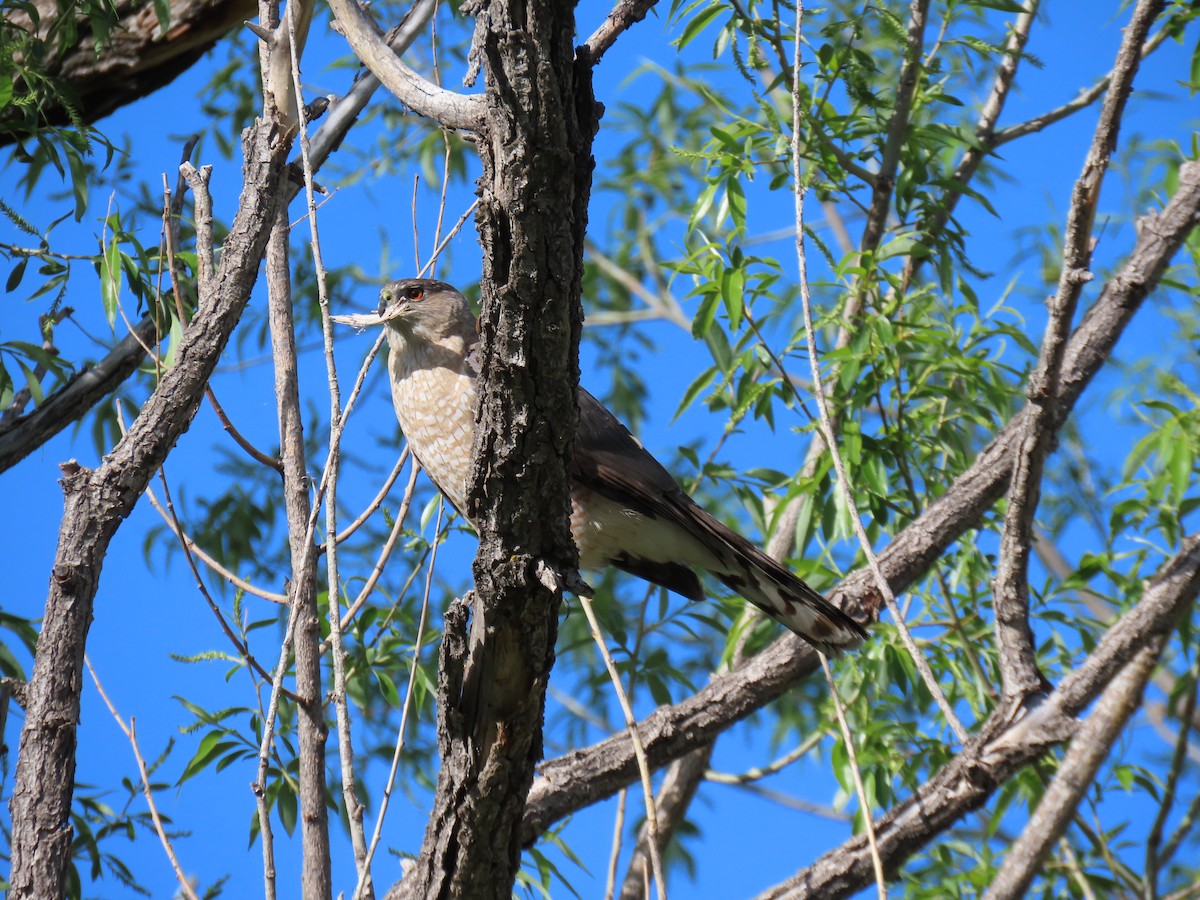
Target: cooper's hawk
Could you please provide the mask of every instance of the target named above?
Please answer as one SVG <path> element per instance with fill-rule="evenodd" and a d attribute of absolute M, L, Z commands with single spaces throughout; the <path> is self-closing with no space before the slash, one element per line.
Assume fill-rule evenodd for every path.
<path fill-rule="evenodd" d="M 697 602 L 706 596 L 696 569 L 704 570 L 819 649 L 835 653 L 864 639 L 867 631 L 781 565 L 703 510 L 680 489 L 666 470 L 598 400 L 581 388 L 578 397 L 580 417 L 574 448 L 571 527 L 583 570 L 614 566 Z M 478 340 L 477 323 L 466 299 L 452 286 L 435 280 L 410 279 L 393 282 L 382 290 L 377 316 L 339 316 L 337 320 L 354 325 L 384 324 L 390 349 L 389 364 L 392 397 L 401 428 L 422 467 L 456 509 L 465 511 L 474 430 L 478 372 L 474 349 Z"/>

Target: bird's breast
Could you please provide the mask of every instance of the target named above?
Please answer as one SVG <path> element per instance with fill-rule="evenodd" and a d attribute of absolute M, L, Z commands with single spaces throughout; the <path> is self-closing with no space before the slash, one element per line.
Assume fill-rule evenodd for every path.
<path fill-rule="evenodd" d="M 398 420 L 411 448 L 428 475 L 457 509 L 465 511 L 467 487 L 473 439 L 476 398 L 475 386 L 470 376 L 443 368 L 420 368 L 406 372 L 393 372 L 392 393 Z"/>

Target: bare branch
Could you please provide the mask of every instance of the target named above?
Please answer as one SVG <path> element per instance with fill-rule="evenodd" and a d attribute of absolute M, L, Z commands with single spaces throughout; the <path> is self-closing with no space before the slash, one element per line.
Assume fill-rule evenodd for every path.
<path fill-rule="evenodd" d="M 1164 635 L 1146 645 L 1104 691 L 1094 710 L 1078 731 L 1053 781 L 1045 792 L 1021 836 L 1008 850 L 1003 865 L 984 896 L 984 900 L 1006 900 L 1023 897 L 1052 847 L 1064 833 L 1084 795 L 1094 782 L 1095 776 L 1130 717 L 1139 705 L 1146 684 L 1157 663 L 1165 642 Z"/>
<path fill-rule="evenodd" d="M 1111 72 L 1083 91 L 1074 100 L 1018 124 L 1001 129 L 995 133 L 992 143 L 994 148 L 1050 126 L 1091 105 L 1108 90 L 1113 74 Z M 1159 47 L 1172 32 L 1169 28 L 1163 27 L 1141 48 L 1141 59 L 1145 59 Z"/>
<path fill-rule="evenodd" d="M 302 880 L 304 896 L 327 900 L 333 896 L 326 796 L 325 754 L 328 729 L 325 722 L 320 652 L 320 625 L 317 601 L 317 570 L 312 528 L 320 509 L 320 499 L 314 502 L 310 499 L 299 388 L 289 264 L 286 208 L 280 210 L 267 252 L 268 312 L 279 422 L 280 456 L 283 467 L 283 494 L 290 558 L 288 593 L 293 619 L 292 642 L 295 658 L 295 693 L 301 698 L 297 706 L 299 742 L 298 750 L 303 861 Z M 329 592 L 338 590 L 334 582 Z"/>
<path fill-rule="evenodd" d="M 591 64 L 595 66 L 623 32 L 642 20 L 658 0 L 619 0 L 603 23 L 576 52 Z"/>
<path fill-rule="evenodd" d="M 50 395 L 32 411 L 0 427 L 0 472 L 7 470 L 33 452 L 69 425 L 83 416 L 105 397 L 117 389 L 141 364 L 146 356 L 144 347 L 158 342 L 157 326 L 152 316 L 147 315 L 136 324 L 132 332 L 124 338 L 96 364 L 76 374 L 61 388 Z"/>
<path fill-rule="evenodd" d="M 1044 462 L 1056 435 L 1052 420 L 1063 420 L 1055 412 L 1059 376 L 1079 296 L 1085 283 L 1091 280 L 1092 225 L 1103 179 L 1115 147 L 1123 113 L 1140 60 L 1140 49 L 1165 0 L 1142 0 L 1137 4 L 1118 53 L 1112 80 L 1084 167 L 1074 189 L 1067 221 L 1062 271 L 1056 296 L 1052 302 L 1040 356 L 1028 388 L 1029 405 L 1019 453 L 1014 466 L 997 573 L 993 588 L 997 637 L 1005 696 L 1024 697 L 1042 691 L 1046 683 L 1037 666 L 1029 617 L 1028 561 L 1032 542 L 1032 521 L 1037 508 Z"/>
<path fill-rule="evenodd" d="M 75 767 L 74 752 L 84 645 L 105 553 L 114 534 L 195 414 L 212 371 L 249 298 L 280 196 L 279 184 L 288 144 L 270 121 L 260 120 L 244 137 L 246 181 L 231 230 L 224 245 L 219 273 L 200 311 L 184 334 L 176 365 L 167 371 L 125 436 L 94 472 L 72 461 L 64 465 L 65 509 L 29 696 L 12 802 L 12 871 L 10 897 L 18 899 L 62 894 L 73 830 L 68 826 Z"/>
<path fill-rule="evenodd" d="M 198 900 L 194 887 L 183 871 L 166 832 L 151 790 L 147 767 L 138 745 L 135 727 L 135 721 L 132 717 L 127 726 L 104 689 L 88 657 L 85 654 L 85 664 L 96 688 L 106 706 L 131 745 L 139 771 L 143 795 L 147 802 L 155 829 L 184 895 L 191 900 Z"/>
<path fill-rule="evenodd" d="M 1187 235 L 1200 220 L 1200 163 L 1189 162 L 1180 167 L 1180 186 L 1162 213 L 1145 217 L 1134 250 L 1076 330 L 1064 359 L 1054 426 L 1067 416 L 1150 291 L 1155 287 Z M 817 669 L 817 658 L 802 642 L 785 635 L 736 671 L 715 676 L 702 691 L 674 706 L 660 708 L 640 723 L 639 730 L 651 765 L 657 767 L 681 756 L 767 704 Z M 1017 414 L 944 493 L 880 553 L 880 564 L 894 592 L 904 589 L 922 575 L 949 544 L 965 533 L 1002 494 L 1009 480 L 1027 410 Z M 528 844 L 555 821 L 626 786 L 637 777 L 628 738 L 618 734 L 592 746 L 544 763 L 530 793 L 522 831 L 522 840 Z M 867 610 L 878 603 L 871 573 L 861 570 L 848 577 L 837 589 L 846 606 Z"/>
<path fill-rule="evenodd" d="M 645 897 L 644 884 L 655 852 L 660 855 L 683 822 L 711 760 L 716 743 L 706 743 L 673 763 L 667 770 L 655 801 L 655 814 L 656 834 L 651 835 L 648 821 L 642 828 L 622 885 L 620 896 L 623 900 L 641 900 Z"/>
<path fill-rule="evenodd" d="M 465 95 L 444 89 L 429 81 L 403 63 L 397 54 L 385 42 L 372 22 L 354 0 L 331 0 L 330 5 L 345 37 L 357 55 L 376 77 L 403 103 L 418 114 L 432 119 L 449 128 L 477 132 L 482 130 L 484 122 L 484 103 L 482 95 Z"/>

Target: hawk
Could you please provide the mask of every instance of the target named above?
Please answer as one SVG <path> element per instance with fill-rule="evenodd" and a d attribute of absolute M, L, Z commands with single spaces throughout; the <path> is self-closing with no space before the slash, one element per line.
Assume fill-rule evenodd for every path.
<path fill-rule="evenodd" d="M 697 602 L 706 596 L 698 571 L 706 572 L 821 651 L 836 654 L 867 637 L 865 629 L 780 564 L 704 510 L 682 491 L 667 471 L 595 397 L 581 388 L 578 394 L 579 420 L 572 458 L 571 530 L 585 571 L 613 566 Z M 384 325 L 390 350 L 388 365 L 394 409 L 410 448 L 434 483 L 461 514 L 466 509 L 479 374 L 475 348 L 479 339 L 476 319 L 464 295 L 447 283 L 425 278 L 391 282 L 381 291 L 378 315 L 335 317 L 348 325 Z"/>

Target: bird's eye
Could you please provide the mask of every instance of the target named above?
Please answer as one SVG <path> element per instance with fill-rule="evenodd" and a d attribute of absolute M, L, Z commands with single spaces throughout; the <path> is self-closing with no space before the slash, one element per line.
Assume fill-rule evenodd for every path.
<path fill-rule="evenodd" d="M 424 289 L 420 287 L 410 287 L 405 292 L 405 296 L 410 300 L 416 301 L 422 299 L 424 294 Z"/>

